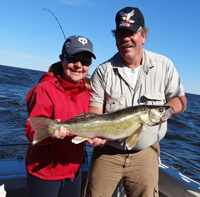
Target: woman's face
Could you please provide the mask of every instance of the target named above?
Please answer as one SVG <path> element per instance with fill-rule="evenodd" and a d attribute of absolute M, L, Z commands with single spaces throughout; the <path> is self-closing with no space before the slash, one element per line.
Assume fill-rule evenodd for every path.
<path fill-rule="evenodd" d="M 76 84 L 82 79 L 86 76 L 89 70 L 89 68 L 92 63 L 92 58 L 90 53 L 88 52 L 80 52 L 78 53 L 73 55 L 69 55 L 69 57 L 64 57 L 61 55 L 59 56 L 62 64 L 63 66 L 63 79 L 70 83 L 75 84 Z M 83 65 L 86 64 L 84 60 L 86 58 L 90 60 L 91 58 L 91 64 L 89 61 L 89 65 Z M 76 63 L 73 63 L 74 62 Z"/>

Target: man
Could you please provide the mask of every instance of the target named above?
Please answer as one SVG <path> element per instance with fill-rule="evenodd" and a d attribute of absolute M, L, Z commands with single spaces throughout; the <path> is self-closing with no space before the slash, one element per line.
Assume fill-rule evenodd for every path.
<path fill-rule="evenodd" d="M 115 19 L 116 23 L 116 28 L 113 32 L 115 36 L 118 53 L 97 68 L 94 73 L 91 80 L 91 85 L 94 91 L 90 96 L 90 104 L 89 111 L 100 114 L 131 106 L 140 105 L 169 105 L 173 107 L 175 111 L 174 115 L 181 113 L 186 109 L 187 101 L 179 76 L 172 62 L 167 57 L 142 49 L 146 41 L 148 28 L 146 28 L 143 15 L 138 8 L 126 7 L 118 12 Z M 143 131 L 140 135 L 137 144 L 130 151 L 126 149 L 124 141 L 107 141 L 96 137 L 87 141 L 94 146 L 100 145 L 102 148 L 98 147 L 94 148 L 89 172 L 87 185 L 85 191 L 85 196 L 97 196 L 110 197 L 112 194 L 120 179 L 123 179 L 124 187 L 126 195 L 134 197 L 145 196 L 153 197 L 158 195 L 158 171 L 159 155 L 160 151 L 159 142 L 165 135 L 167 130 L 167 122 Z"/>

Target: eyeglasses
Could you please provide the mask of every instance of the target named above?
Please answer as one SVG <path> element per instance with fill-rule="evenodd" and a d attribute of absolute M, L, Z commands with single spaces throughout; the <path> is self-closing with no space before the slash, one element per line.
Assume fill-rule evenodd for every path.
<path fill-rule="evenodd" d="M 134 36 L 135 35 L 142 30 L 137 30 L 136 32 L 128 31 L 120 31 L 116 32 L 116 34 L 117 38 L 121 38 Z"/>
<path fill-rule="evenodd" d="M 90 66 L 92 62 L 92 59 L 91 58 L 83 57 L 79 57 L 78 55 L 64 54 L 63 55 L 69 63 L 76 63 L 80 61 L 82 65 L 86 66 Z"/>

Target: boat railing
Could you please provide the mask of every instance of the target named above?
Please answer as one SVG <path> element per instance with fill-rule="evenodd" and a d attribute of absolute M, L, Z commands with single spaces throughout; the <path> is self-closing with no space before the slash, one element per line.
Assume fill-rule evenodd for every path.
<path fill-rule="evenodd" d="M 191 163 L 187 161 L 187 162 L 182 159 L 176 157 L 166 152 L 161 150 L 162 153 L 168 156 L 181 162 L 182 163 L 183 163 L 190 166 L 195 169 L 199 171 L 200 171 L 200 168 Z M 14 146 L 25 145 L 29 145 L 29 142 L 22 142 L 20 143 L 0 143 L 0 146 Z M 84 152 L 84 160 L 87 160 L 84 162 L 88 162 L 87 159 L 87 151 L 85 147 Z M 22 154 L 20 154 L 19 153 L 18 157 L 20 157 L 20 155 L 22 156 Z"/>
<path fill-rule="evenodd" d="M 24 145 L 22 146 L 26 145 L 29 145 L 29 142 L 23 142 L 19 143 L 0 143 L 0 147 L 5 146 L 17 146 Z M 16 158 L 19 159 L 25 159 L 25 155 L 24 157 L 23 153 L 19 153 Z"/>
<path fill-rule="evenodd" d="M 0 143 L 0 146 L 12 146 L 25 145 L 29 145 L 29 142 L 24 142 L 22 143 Z"/>
<path fill-rule="evenodd" d="M 0 143 L 0 147 L 3 146 L 16 146 L 25 145 L 29 145 L 29 142 L 24 142 L 20 143 Z M 88 155 L 87 150 L 85 145 L 84 151 L 84 155 L 82 163 L 83 162 L 84 163 L 88 163 L 89 162 L 88 159 Z M 17 159 L 24 159 L 24 155 L 21 153 L 20 152 L 17 156 Z"/>
<path fill-rule="evenodd" d="M 182 163 L 183 163 L 190 166 L 195 169 L 199 171 L 200 171 L 200 168 L 191 163 L 187 161 L 185 161 L 182 159 L 176 157 L 166 152 L 161 150 L 162 153 L 168 156 L 181 162 Z"/>

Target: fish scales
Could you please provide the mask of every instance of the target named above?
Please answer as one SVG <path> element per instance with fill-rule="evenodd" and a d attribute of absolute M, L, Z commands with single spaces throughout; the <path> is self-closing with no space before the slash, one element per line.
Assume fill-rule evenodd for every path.
<path fill-rule="evenodd" d="M 133 114 L 133 115 L 123 118 L 114 117 L 110 119 L 105 120 L 100 116 L 96 116 L 95 118 L 96 120 L 87 121 L 83 120 L 79 122 L 79 126 L 75 123 L 63 124 L 63 126 L 67 128 L 70 133 L 70 134 L 77 135 L 84 137 L 88 137 L 88 133 L 91 137 L 99 136 L 97 137 L 105 137 L 109 139 L 117 139 L 126 137 L 132 133 L 135 127 L 139 128 L 138 127 L 138 123 L 140 120 L 139 121 L 139 117 L 137 114 Z M 57 130 L 59 127 L 58 125 Z"/>

